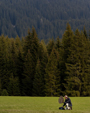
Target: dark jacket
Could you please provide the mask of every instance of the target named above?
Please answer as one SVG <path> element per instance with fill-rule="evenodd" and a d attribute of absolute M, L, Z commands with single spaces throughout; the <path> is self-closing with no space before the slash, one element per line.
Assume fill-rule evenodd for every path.
<path fill-rule="evenodd" d="M 72 104 L 70 98 L 67 98 L 67 100 L 66 98 L 63 106 L 67 105 L 65 104 L 68 103 L 71 108 Z"/>

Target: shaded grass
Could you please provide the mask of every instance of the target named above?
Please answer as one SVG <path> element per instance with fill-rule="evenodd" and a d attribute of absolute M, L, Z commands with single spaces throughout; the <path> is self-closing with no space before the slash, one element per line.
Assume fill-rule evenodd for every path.
<path fill-rule="evenodd" d="M 63 111 L 62 109 L 62 111 L 58 109 L 58 108 L 63 105 L 60 105 L 58 102 L 58 98 L 60 97 L 2 97 L 1 95 L 0 100 L 0 113 L 90 113 L 90 97 L 71 97 L 71 99 L 73 106 L 73 110 L 65 110 Z"/>

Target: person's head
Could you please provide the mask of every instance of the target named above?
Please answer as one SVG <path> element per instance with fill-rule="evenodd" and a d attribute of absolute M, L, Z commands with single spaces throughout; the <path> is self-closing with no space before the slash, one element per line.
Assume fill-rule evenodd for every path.
<path fill-rule="evenodd" d="M 64 96 L 66 100 L 68 97 L 67 95 Z"/>

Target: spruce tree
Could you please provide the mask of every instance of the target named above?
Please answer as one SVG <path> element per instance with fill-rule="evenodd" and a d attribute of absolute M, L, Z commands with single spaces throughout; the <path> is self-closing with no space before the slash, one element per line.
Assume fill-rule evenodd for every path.
<path fill-rule="evenodd" d="M 59 51 L 60 50 L 62 45 L 59 37 L 57 37 L 55 45 L 55 49 L 57 49 Z"/>
<path fill-rule="evenodd" d="M 23 70 L 24 61 L 23 52 L 20 50 L 19 50 L 17 58 L 17 65 L 16 63 L 17 67 L 17 76 L 19 79 L 19 81 L 20 85 L 19 83 L 20 87 L 19 85 L 20 89 L 20 93 L 22 96 L 23 86 L 22 88 L 23 84 L 22 82 L 23 76 L 23 72 L 24 68 Z"/>
<path fill-rule="evenodd" d="M 59 71 L 60 77 L 60 91 L 61 89 L 60 94 L 61 95 L 65 94 L 64 93 L 64 89 L 65 90 L 63 83 L 64 83 L 65 72 L 64 74 L 66 68 L 65 63 L 64 59 L 65 61 L 64 56 L 64 49 L 62 43 L 62 42 L 59 38 L 58 36 L 55 43 L 55 48 L 57 51 L 57 56 L 58 54 L 57 60 L 58 66 L 57 66 Z"/>
<path fill-rule="evenodd" d="M 89 96 L 90 94 L 90 43 L 89 39 L 86 39 L 85 35 L 82 35 L 84 41 L 83 45 L 84 49 L 82 50 L 84 51 L 83 54 L 83 63 L 84 61 L 83 66 L 83 70 L 82 83 L 82 87 L 81 96 Z"/>
<path fill-rule="evenodd" d="M 45 80 L 44 76 L 45 74 L 45 70 L 48 58 L 47 60 L 47 55 L 46 44 L 45 46 L 44 42 L 41 41 L 40 45 L 39 46 L 39 55 L 38 53 L 39 57 L 37 63 L 36 70 L 35 71 L 35 75 L 33 83 L 33 95 L 41 96 L 39 95 L 44 96 L 45 96 Z M 40 82 L 41 83 L 38 82 L 39 80 Z"/>
<path fill-rule="evenodd" d="M 87 33 L 84 25 L 83 33 L 86 38 L 88 38 Z"/>
<path fill-rule="evenodd" d="M 35 73 L 33 84 L 33 96 L 44 96 L 44 80 L 42 70 L 41 64 L 39 59 L 38 59 L 36 68 Z"/>
<path fill-rule="evenodd" d="M 10 96 L 19 96 L 20 94 L 19 81 L 18 77 L 14 77 L 13 75 L 13 73 L 9 79 L 8 88 L 7 87 L 9 95 Z"/>
<path fill-rule="evenodd" d="M 23 82 L 23 86 L 24 92 L 23 90 L 24 95 L 32 95 L 33 81 L 35 73 L 36 66 L 38 58 L 38 56 L 39 52 L 38 54 L 39 48 L 39 42 L 36 32 L 34 28 L 32 28 L 32 32 L 28 31 L 28 35 L 25 39 L 24 48 L 23 47 L 24 55 L 24 59 L 25 57 L 24 62 L 24 70 L 23 79 L 24 77 Z"/>
<path fill-rule="evenodd" d="M 63 84 L 62 82 L 63 95 L 64 94 L 66 93 L 64 93 L 66 88 L 64 87 L 68 85 L 65 84 L 67 84 L 65 78 L 66 80 L 67 75 L 68 76 L 66 72 L 67 68 L 66 70 L 66 65 L 68 57 L 70 54 L 70 49 L 73 39 L 74 35 L 72 30 L 71 29 L 71 25 L 70 27 L 69 23 L 67 23 L 67 26 L 62 38 L 62 47 L 60 55 L 61 55 L 60 59 L 61 63 L 61 68 L 62 66 L 61 71 L 62 75 L 61 73 L 62 77 Z"/>
<path fill-rule="evenodd" d="M 50 55 L 54 46 L 54 39 L 53 39 L 49 40 L 49 41 L 47 45 L 47 49 L 48 55 Z"/>
<path fill-rule="evenodd" d="M 59 96 L 60 92 L 60 76 L 59 71 L 57 65 L 58 67 L 57 62 L 57 52 L 54 47 L 51 53 L 49 59 L 48 57 L 48 62 L 46 67 L 45 82 L 45 86 L 46 96 Z"/>
<path fill-rule="evenodd" d="M 32 28 L 32 32 L 28 31 L 28 36 L 26 36 L 24 46 L 24 55 L 26 55 L 28 51 L 28 49 L 29 49 L 33 57 L 33 60 L 35 64 L 36 65 L 38 57 L 38 54 L 39 42 L 35 29 L 36 28 Z"/>
<path fill-rule="evenodd" d="M 23 95 L 31 96 L 32 94 L 33 83 L 34 75 L 33 74 L 35 70 L 34 68 L 35 68 L 33 64 L 34 64 L 32 54 L 31 55 L 30 50 L 28 50 L 28 52 L 25 58 L 23 70 L 23 75 L 22 84 L 23 84 L 22 88 L 23 92 L 22 90 Z"/>
<path fill-rule="evenodd" d="M 17 53 L 21 50 L 22 52 L 22 47 L 21 42 L 19 37 L 17 36 L 15 39 L 16 52 L 17 56 L 19 54 Z"/>
<path fill-rule="evenodd" d="M 85 71 L 85 61 L 86 63 L 85 58 L 85 47 L 86 49 L 85 45 L 87 44 L 85 44 L 86 40 L 85 42 L 86 39 L 84 35 L 82 34 L 77 30 L 75 31 L 75 35 L 76 36 L 72 37 L 72 42 L 69 46 L 68 52 L 69 51 L 68 57 L 65 63 L 66 65 L 66 69 L 65 73 L 67 74 L 66 80 L 66 84 L 65 85 L 67 94 L 71 95 L 72 96 L 78 96 L 82 95 L 82 90 L 83 86 L 85 88 L 83 85 L 83 84 L 85 81 L 86 76 Z"/>
<path fill-rule="evenodd" d="M 17 76 L 17 54 L 18 56 L 17 49 L 15 43 L 15 41 L 12 37 L 11 40 L 9 41 L 11 41 L 10 54 L 11 59 L 10 60 L 10 66 L 12 67 L 11 70 L 11 74 L 12 72 L 14 77 Z"/>
<path fill-rule="evenodd" d="M 4 36 L 2 36 L 4 35 L 0 36 L 0 77 L 2 89 L 7 89 L 9 79 L 10 73 L 10 69 L 9 71 L 10 67 L 9 64 L 10 66 L 9 62 L 10 64 L 9 60 L 10 61 L 9 56 L 9 52 L 8 48 L 9 50 L 8 43 L 8 42 Z M 6 41 L 7 41 L 7 42 L 6 43 Z"/>
<path fill-rule="evenodd" d="M 67 26 L 65 31 L 63 35 L 62 42 L 64 50 L 64 55 L 65 63 L 67 59 L 69 54 L 70 54 L 69 46 L 70 47 L 71 46 L 73 37 L 74 35 L 72 30 L 71 29 L 71 25 L 70 27 L 69 23 L 67 23 Z"/>

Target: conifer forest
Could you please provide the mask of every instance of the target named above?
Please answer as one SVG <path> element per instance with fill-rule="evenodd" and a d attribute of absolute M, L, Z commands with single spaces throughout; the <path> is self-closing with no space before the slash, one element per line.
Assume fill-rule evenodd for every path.
<path fill-rule="evenodd" d="M 37 35 L 36 31 L 34 27 L 33 26 L 32 31 L 28 30 L 28 34 L 23 38 L 21 40 L 18 36 L 15 38 L 10 38 L 7 36 L 1 35 L 0 38 L 0 95 L 19 96 L 58 96 L 68 94 L 66 95 L 73 96 L 90 96 L 90 39 L 85 29 L 85 27 L 83 31 L 79 31 L 77 28 L 74 33 L 69 25 L 67 22 L 67 26 L 61 39 L 58 36 L 56 40 L 53 39 L 53 38 L 48 41 L 48 43 L 45 43 L 43 39 L 40 41 Z"/>
<path fill-rule="evenodd" d="M 30 28 L 30 31 L 33 26 L 34 26 L 40 40 L 44 39 L 47 43 L 48 42 L 48 38 L 52 38 L 52 36 L 55 40 L 58 35 L 61 39 L 66 27 L 67 22 L 69 22 L 73 31 L 74 31 L 78 28 L 81 31 L 85 25 L 87 33 L 89 34 L 90 28 L 90 0 L 0 0 L 0 35 L 4 34 L 4 35 L 9 37 L 9 38 L 13 37 L 14 39 L 17 35 L 21 38 L 26 36 L 29 28 Z"/>

